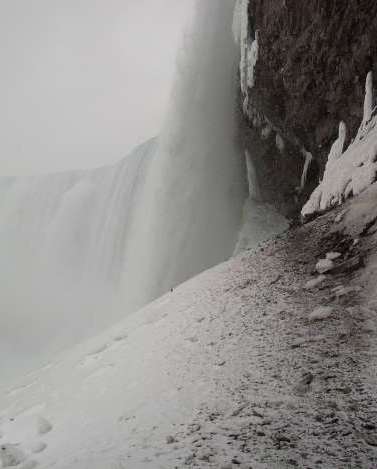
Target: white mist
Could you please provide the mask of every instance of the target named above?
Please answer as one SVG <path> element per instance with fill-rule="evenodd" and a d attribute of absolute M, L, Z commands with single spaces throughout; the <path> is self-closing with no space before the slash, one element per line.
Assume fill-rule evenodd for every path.
<path fill-rule="evenodd" d="M 233 252 L 242 219 L 242 209 L 247 193 L 245 162 L 237 143 L 236 109 L 238 48 L 234 45 L 231 28 L 234 3 L 230 1 L 214 0 L 208 2 L 198 1 L 196 18 L 180 54 L 176 83 L 172 95 L 170 111 L 160 138 L 146 143 L 116 165 L 92 171 L 70 172 L 33 178 L 1 180 L 0 186 L 0 349 L 3 375 L 14 374 L 23 368 L 49 359 L 49 355 L 92 334 L 197 273 L 229 257 Z"/>

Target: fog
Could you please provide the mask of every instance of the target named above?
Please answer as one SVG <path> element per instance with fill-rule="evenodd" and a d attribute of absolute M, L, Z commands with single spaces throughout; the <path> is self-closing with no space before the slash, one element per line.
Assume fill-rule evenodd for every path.
<path fill-rule="evenodd" d="M 192 14 L 194 0 L 1 0 L 0 5 L 0 61 L 1 65 L 0 94 L 0 176 L 34 174 L 78 168 L 90 168 L 115 162 L 128 153 L 136 145 L 159 133 L 165 113 L 175 68 L 175 59 L 184 29 Z"/>
<path fill-rule="evenodd" d="M 198 1 L 197 18 L 185 40 L 179 55 L 172 94 L 159 138 L 150 140 L 114 165 L 108 165 L 95 170 L 73 171 L 27 178 L 0 178 L 0 346 L 2 375 L 14 377 L 23 370 L 49 361 L 55 353 L 99 331 L 190 277 L 232 255 L 241 224 L 242 208 L 247 194 L 245 165 L 238 145 L 236 119 L 237 67 L 238 51 L 233 41 L 231 30 L 233 3 L 224 3 L 220 0 L 205 2 Z"/>

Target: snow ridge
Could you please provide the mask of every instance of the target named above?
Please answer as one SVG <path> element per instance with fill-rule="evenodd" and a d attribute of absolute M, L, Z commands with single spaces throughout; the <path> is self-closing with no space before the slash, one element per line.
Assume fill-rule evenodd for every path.
<path fill-rule="evenodd" d="M 373 79 L 372 72 L 369 72 L 366 79 L 366 86 L 363 119 L 356 137 L 347 149 L 343 152 L 346 136 L 346 125 L 341 121 L 339 128 L 339 134 L 330 151 L 323 179 L 302 209 L 302 215 L 304 219 L 342 203 L 348 198 L 359 194 L 376 181 L 377 169 L 377 117 L 376 108 L 373 108 L 374 99 L 373 92 Z"/>

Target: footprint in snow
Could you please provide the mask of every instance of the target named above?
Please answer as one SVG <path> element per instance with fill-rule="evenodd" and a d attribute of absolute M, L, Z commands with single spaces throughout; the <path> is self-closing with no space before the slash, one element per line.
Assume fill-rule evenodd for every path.
<path fill-rule="evenodd" d="M 103 345 L 99 346 L 90 352 L 82 359 L 78 362 L 78 366 L 83 367 L 89 366 L 95 364 L 98 359 L 100 358 L 102 353 L 106 351 L 109 347 L 108 343 Z"/>
<path fill-rule="evenodd" d="M 47 444 L 43 442 L 35 442 L 30 448 L 32 453 L 37 454 L 42 452 L 47 448 Z"/>
<path fill-rule="evenodd" d="M 0 459 L 2 463 L 2 467 L 4 468 L 17 466 L 24 462 L 27 459 L 25 454 L 17 445 L 13 444 L 4 444 L 0 446 Z"/>
<path fill-rule="evenodd" d="M 120 342 L 125 340 L 129 337 L 128 336 L 125 332 L 124 334 L 120 334 L 114 337 L 113 340 L 115 342 Z"/>
<path fill-rule="evenodd" d="M 48 433 L 52 430 L 53 426 L 52 425 L 47 419 L 43 417 L 39 417 L 38 419 L 37 426 L 37 430 L 39 435 L 43 435 Z"/>
<path fill-rule="evenodd" d="M 91 357 L 93 357 L 99 355 L 104 352 L 108 348 L 108 344 L 103 344 L 95 349 L 86 356 Z"/>

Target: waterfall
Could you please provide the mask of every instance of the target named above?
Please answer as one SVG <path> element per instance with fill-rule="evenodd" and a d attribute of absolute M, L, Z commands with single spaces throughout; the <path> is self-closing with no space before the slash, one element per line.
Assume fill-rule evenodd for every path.
<path fill-rule="evenodd" d="M 193 30 L 187 38 L 178 60 L 178 71 L 170 108 L 159 142 L 158 149 L 147 176 L 146 192 L 142 210 L 137 211 L 133 237 L 139 239 L 143 246 L 143 255 L 138 249 L 129 253 L 129 267 L 138 266 L 134 271 L 137 286 L 142 285 L 141 294 L 148 294 L 151 299 L 197 273 L 229 257 L 233 252 L 241 222 L 243 204 L 247 194 L 247 183 L 245 165 L 237 140 L 236 106 L 238 85 L 237 68 L 239 53 L 233 40 L 232 25 L 234 2 L 217 1 L 197 2 L 197 10 Z M 138 288 L 134 288 L 134 304 L 140 304 Z M 134 275 L 126 266 L 126 278 Z"/>
<path fill-rule="evenodd" d="M 68 346 L 112 323 L 122 315 L 137 308 L 197 273 L 229 257 L 233 252 L 241 222 L 243 204 L 247 194 L 245 164 L 237 143 L 236 106 L 238 53 L 232 37 L 233 1 L 213 0 L 209 2 L 197 2 L 196 18 L 191 32 L 186 37 L 178 59 L 176 82 L 172 93 L 170 109 L 160 136 L 142 145 L 116 165 L 89 171 L 77 171 L 27 178 L 7 178 L 0 181 L 0 353 L 13 364 L 36 362 L 48 354 Z"/>
<path fill-rule="evenodd" d="M 27 178 L 9 178 L 0 180 L 0 353 L 2 357 L 1 365 L 3 376 L 16 369 L 37 364 L 50 354 L 67 347 L 111 324 L 129 309 L 121 300 L 120 293 L 125 286 L 121 284 L 128 245 L 132 248 L 129 232 L 135 212 L 139 208 L 148 167 L 156 149 L 156 141 L 152 140 L 139 147 L 116 165 L 89 171 L 79 171 Z"/>

